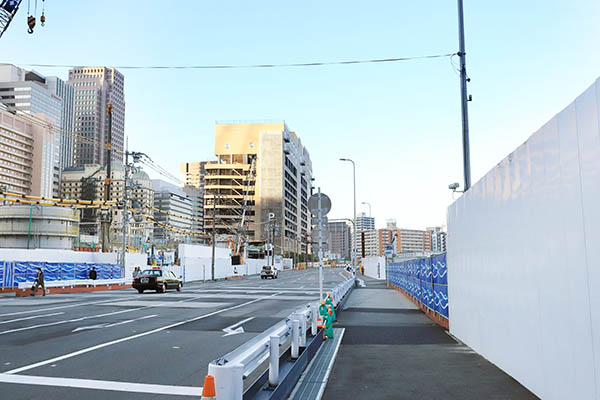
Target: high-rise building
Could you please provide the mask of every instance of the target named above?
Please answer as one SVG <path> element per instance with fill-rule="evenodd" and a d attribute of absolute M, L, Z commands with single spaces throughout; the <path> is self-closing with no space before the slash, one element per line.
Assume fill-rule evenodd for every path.
<path fill-rule="evenodd" d="M 59 163 L 61 171 L 65 168 L 73 165 L 74 123 L 74 90 L 72 86 L 54 75 L 46 78 L 49 91 L 62 100 L 61 119 L 60 144 L 60 150 Z"/>
<path fill-rule="evenodd" d="M 191 236 L 189 233 L 192 227 L 192 201 L 180 187 L 162 180 L 155 179 L 151 181 L 154 192 L 154 220 L 158 222 L 154 228 L 154 239 L 155 243 L 166 245 L 175 242 L 191 241 Z"/>
<path fill-rule="evenodd" d="M 284 121 L 274 123 L 217 123 L 215 133 L 215 154 L 219 160 L 205 164 L 205 201 L 204 220 L 205 230 L 211 232 L 214 225 L 219 234 L 226 234 L 244 238 L 251 242 L 265 242 L 269 234 L 268 225 L 272 228 L 270 234 L 274 231 L 275 253 L 290 252 L 305 252 L 305 239 L 309 233 L 310 215 L 308 208 L 308 200 L 312 193 L 312 165 L 308 151 L 294 132 L 290 131 Z"/>
<path fill-rule="evenodd" d="M 327 225 L 327 246 L 329 253 L 334 253 L 345 259 L 350 259 L 352 246 L 351 243 L 351 231 L 350 227 L 347 223 L 342 221 L 343 222 L 329 222 Z"/>
<path fill-rule="evenodd" d="M 124 87 L 124 76 L 114 68 L 97 66 L 95 67 L 79 67 L 70 70 L 68 83 L 74 87 L 74 117 L 75 141 L 74 164 L 80 166 L 87 164 L 94 164 L 105 165 L 109 132 L 108 130 L 109 120 L 107 109 L 107 103 L 113 103 L 111 138 L 112 146 L 111 160 L 116 161 L 122 161 L 124 148 L 124 126 L 125 110 Z"/>
<path fill-rule="evenodd" d="M 375 218 L 373 217 L 368 217 L 367 218 L 366 213 L 362 212 L 362 213 L 356 216 L 356 228 L 358 232 L 366 230 L 371 230 L 375 229 Z"/>
<path fill-rule="evenodd" d="M 182 188 L 184 192 L 190 200 L 192 208 L 191 213 L 192 220 L 191 223 L 191 230 L 194 234 L 191 238 L 192 242 L 200 243 L 204 242 L 202 235 L 204 232 L 204 196 L 203 189 L 193 186 L 186 185 Z"/>
<path fill-rule="evenodd" d="M 442 227 L 429 227 L 425 229 L 430 232 L 431 240 L 431 246 L 433 252 L 446 252 L 446 244 L 447 234 Z"/>
<path fill-rule="evenodd" d="M 60 183 L 63 148 L 62 137 L 68 137 L 66 129 L 73 125 L 68 119 L 73 117 L 67 113 L 73 106 L 68 102 L 72 100 L 72 91 L 63 81 L 56 77 L 48 78 L 34 71 L 28 71 L 10 64 L 0 65 L 0 103 L 5 105 L 9 111 L 39 116 L 44 115 L 51 118 L 54 124 L 55 132 L 52 132 L 55 142 L 52 150 L 55 154 L 51 156 L 54 163 L 52 181 L 52 191 L 47 196 L 58 196 L 60 188 Z M 68 153 L 70 148 L 65 148 L 64 152 Z M 64 94 L 65 98 L 60 97 L 60 93 Z"/>
<path fill-rule="evenodd" d="M 0 183 L 8 192 L 29 195 L 49 197 L 53 196 L 54 156 L 54 145 L 55 141 L 54 134 L 54 121 L 42 114 L 37 117 L 9 112 L 4 109 L 0 109 Z"/>

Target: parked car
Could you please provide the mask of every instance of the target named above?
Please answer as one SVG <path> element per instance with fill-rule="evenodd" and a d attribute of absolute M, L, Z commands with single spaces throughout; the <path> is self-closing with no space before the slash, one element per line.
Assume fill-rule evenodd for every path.
<path fill-rule="evenodd" d="M 181 279 L 176 277 L 172 271 L 161 269 L 145 269 L 133 279 L 132 287 L 138 290 L 139 293 L 143 293 L 146 290 L 155 290 L 160 293 L 164 293 L 169 289 L 175 289 L 179 292 L 184 284 Z"/>
<path fill-rule="evenodd" d="M 265 265 L 267 266 L 263 266 L 260 275 L 261 275 L 261 279 L 265 279 L 269 277 L 273 279 L 277 279 L 278 277 L 278 270 L 273 266 Z"/>

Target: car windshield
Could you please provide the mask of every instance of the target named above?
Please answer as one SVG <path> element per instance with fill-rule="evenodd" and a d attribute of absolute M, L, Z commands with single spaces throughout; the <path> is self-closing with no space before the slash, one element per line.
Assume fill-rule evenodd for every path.
<path fill-rule="evenodd" d="M 162 271 L 160 270 L 144 270 L 142 273 L 142 275 L 149 276 L 162 276 Z"/>

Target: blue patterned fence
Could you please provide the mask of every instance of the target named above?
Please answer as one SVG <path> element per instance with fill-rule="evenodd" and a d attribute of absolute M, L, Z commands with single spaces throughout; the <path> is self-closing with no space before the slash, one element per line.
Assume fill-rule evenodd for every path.
<path fill-rule="evenodd" d="M 449 305 L 448 300 L 448 292 L 446 254 L 444 253 L 439 255 L 387 264 L 387 281 L 392 284 L 406 291 L 416 298 L 424 305 L 432 310 L 437 312 L 447 318 L 449 317 L 448 309 Z"/>
<path fill-rule="evenodd" d="M 44 275 L 44 280 L 48 282 L 73 280 L 88 279 L 90 270 L 95 267 L 97 274 L 97 279 L 118 279 L 123 278 L 121 264 L 91 263 L 63 263 L 41 262 L 14 262 L 0 261 L 0 288 L 6 288 L 17 287 L 19 283 L 26 282 L 31 282 L 35 280 L 37 267 L 42 268 Z"/>

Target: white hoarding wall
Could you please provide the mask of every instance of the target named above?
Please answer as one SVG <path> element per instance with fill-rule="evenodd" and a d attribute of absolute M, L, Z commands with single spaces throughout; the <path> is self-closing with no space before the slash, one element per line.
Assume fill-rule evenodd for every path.
<path fill-rule="evenodd" d="M 198 281 L 203 281 L 212 279 L 212 247 L 200 245 L 180 244 L 179 249 L 180 266 L 173 266 L 168 268 L 174 271 L 177 276 L 181 276 L 185 282 Z M 265 263 L 265 259 L 246 259 L 245 264 L 239 265 L 231 265 L 230 249 L 215 247 L 215 279 L 222 279 L 227 277 L 243 275 L 254 275 L 259 273 Z"/>
<path fill-rule="evenodd" d="M 600 258 L 597 251 L 600 240 L 600 79 L 570 105 L 536 132 L 523 144 L 503 160 L 448 209 L 448 271 L 451 333 L 496 364 L 541 398 L 548 399 L 600 399 Z"/>
<path fill-rule="evenodd" d="M 386 262 L 384 257 L 374 256 L 370 256 L 368 257 L 362 258 L 362 263 L 364 270 L 365 275 L 372 278 L 386 280 Z"/>

